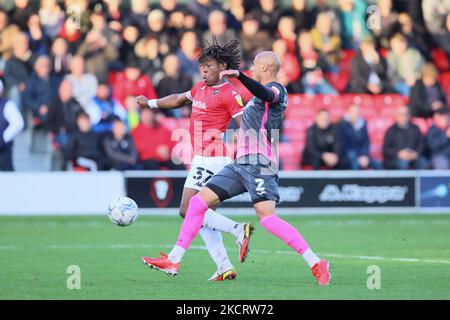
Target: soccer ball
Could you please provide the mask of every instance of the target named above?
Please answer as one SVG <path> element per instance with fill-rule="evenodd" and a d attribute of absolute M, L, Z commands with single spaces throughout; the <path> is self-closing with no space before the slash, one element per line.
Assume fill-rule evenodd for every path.
<path fill-rule="evenodd" d="M 138 207 L 135 201 L 130 198 L 126 197 L 119 197 L 111 202 L 108 208 L 108 216 L 112 222 L 116 225 L 121 227 L 128 226 L 135 222 L 138 216 Z"/>

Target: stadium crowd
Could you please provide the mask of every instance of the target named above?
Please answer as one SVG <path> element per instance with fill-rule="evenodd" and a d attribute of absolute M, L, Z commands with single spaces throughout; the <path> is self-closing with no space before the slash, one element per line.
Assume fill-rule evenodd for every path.
<path fill-rule="evenodd" d="M 306 131 L 301 166 L 306 169 L 405 169 L 450 169 L 450 125 L 448 107 L 450 92 L 450 0 L 373 1 L 359 0 L 316 1 L 234 0 L 223 1 L 203 0 L 180 1 L 106 0 L 100 1 L 74 0 L 56 1 L 5 0 L 0 3 L 0 73 L 4 86 L 0 106 L 0 170 L 12 170 L 11 160 L 12 136 L 8 127 L 17 117 L 10 116 L 11 101 L 22 115 L 28 129 L 50 131 L 54 153 L 59 154 L 60 161 L 56 169 L 65 170 L 67 163 L 78 170 L 181 169 L 185 166 L 171 162 L 171 151 L 174 147 L 170 130 L 164 125 L 172 119 L 184 120 L 190 116 L 190 106 L 174 110 L 141 110 L 134 99 L 139 95 L 154 98 L 187 91 L 201 79 L 197 58 L 201 47 L 215 36 L 220 44 L 236 38 L 240 41 L 242 54 L 241 70 L 248 70 L 256 54 L 263 50 L 274 50 L 281 58 L 282 64 L 278 80 L 293 94 L 337 96 L 348 93 L 377 96 L 383 94 L 403 95 L 405 103 L 395 106 L 395 123 L 385 132 L 380 160 L 373 158 L 367 120 L 362 116 L 364 106 L 349 104 L 339 121 L 331 122 L 330 109 L 318 109 L 313 123 Z M 428 126 L 425 132 L 412 122 L 412 117 L 425 119 Z M 289 142 L 290 137 L 282 135 L 281 141 Z"/>

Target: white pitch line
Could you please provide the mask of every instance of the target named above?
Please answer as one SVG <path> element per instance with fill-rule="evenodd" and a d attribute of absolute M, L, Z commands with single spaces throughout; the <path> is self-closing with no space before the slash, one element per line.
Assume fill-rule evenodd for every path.
<path fill-rule="evenodd" d="M 417 263 L 440 264 L 446 264 L 450 265 L 450 260 L 438 259 L 429 259 L 407 258 L 375 256 L 357 255 L 350 255 L 334 253 L 318 253 L 318 255 L 323 257 L 347 259 L 364 260 L 369 260 L 384 261 Z M 51 245 L 46 247 L 52 249 L 89 249 L 96 248 L 119 249 L 146 248 L 172 248 L 174 245 L 166 244 L 122 244 L 100 245 Z M 297 253 L 293 251 L 278 250 L 274 251 L 263 249 L 251 249 L 252 252 L 262 254 L 278 254 L 297 255 Z M 207 250 L 205 246 L 191 245 L 190 250 Z M 227 248 L 227 251 L 235 252 L 239 251 L 235 248 Z"/>
<path fill-rule="evenodd" d="M 407 258 L 375 256 L 357 255 L 350 255 L 334 253 L 318 253 L 319 256 L 344 259 L 367 260 L 384 261 L 401 262 L 416 263 L 439 264 L 443 264 L 450 265 L 450 260 L 440 259 L 429 259 Z M 141 248 L 145 249 L 158 248 L 172 248 L 173 245 L 167 244 L 92 244 L 71 244 L 65 245 L 56 244 L 44 247 L 47 249 L 78 249 L 78 250 L 99 248 L 110 249 L 126 249 Z M 278 250 L 274 251 L 263 249 L 251 249 L 252 252 L 260 254 L 268 254 L 297 255 L 297 253 L 293 251 Z M 0 250 L 19 250 L 19 247 L 12 245 L 5 245 L 0 246 Z M 204 251 L 207 250 L 205 246 L 191 245 L 190 250 L 200 250 Z M 228 251 L 235 252 L 239 251 L 235 248 L 227 248 Z"/>
<path fill-rule="evenodd" d="M 18 248 L 17 246 L 11 245 L 10 246 L 6 245 L 7 246 L 0 246 L 0 250 L 17 250 Z"/>

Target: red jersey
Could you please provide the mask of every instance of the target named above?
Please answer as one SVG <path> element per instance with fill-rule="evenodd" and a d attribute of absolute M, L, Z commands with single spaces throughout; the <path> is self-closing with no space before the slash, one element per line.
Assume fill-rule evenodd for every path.
<path fill-rule="evenodd" d="M 214 86 L 207 86 L 204 80 L 196 84 L 191 90 L 186 93 L 187 98 L 192 101 L 192 111 L 190 121 L 190 133 L 193 150 L 193 154 L 212 157 L 217 156 L 226 156 L 227 152 L 222 138 L 223 134 L 227 128 L 231 118 L 235 118 L 243 113 L 243 103 L 241 98 L 231 83 L 227 82 Z"/>

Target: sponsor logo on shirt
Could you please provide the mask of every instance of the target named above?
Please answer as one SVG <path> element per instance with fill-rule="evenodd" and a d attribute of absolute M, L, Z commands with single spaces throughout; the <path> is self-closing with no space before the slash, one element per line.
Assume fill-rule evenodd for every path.
<path fill-rule="evenodd" d="M 233 91 L 234 97 L 238 103 L 241 107 L 244 106 L 243 101 L 240 95 Z"/>
<path fill-rule="evenodd" d="M 196 100 L 194 100 L 192 106 L 195 108 L 202 109 L 200 110 L 205 110 L 207 109 L 207 105 L 203 102 Z"/>

